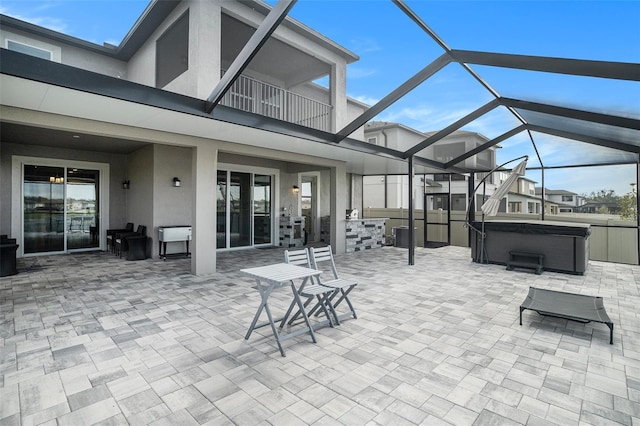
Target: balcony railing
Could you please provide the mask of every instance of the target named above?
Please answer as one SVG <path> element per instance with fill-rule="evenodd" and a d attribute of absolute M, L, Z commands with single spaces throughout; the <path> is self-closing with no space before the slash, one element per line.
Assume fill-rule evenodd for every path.
<path fill-rule="evenodd" d="M 331 131 L 331 105 L 307 98 L 270 84 L 256 80 L 247 76 L 241 75 L 234 83 L 230 89 L 225 95 L 220 103 L 223 105 L 242 110 L 328 132 Z"/>

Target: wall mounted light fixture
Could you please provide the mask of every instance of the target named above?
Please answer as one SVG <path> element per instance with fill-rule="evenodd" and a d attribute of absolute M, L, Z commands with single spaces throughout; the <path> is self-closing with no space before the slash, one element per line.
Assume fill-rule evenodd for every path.
<path fill-rule="evenodd" d="M 123 189 L 129 189 L 130 187 L 130 181 L 128 180 L 124 180 L 122 184 Z"/>
<path fill-rule="evenodd" d="M 292 190 L 294 194 L 295 194 L 299 193 L 299 187 L 297 185 L 293 185 L 293 186 Z"/>
<path fill-rule="evenodd" d="M 173 180 L 173 186 L 175 187 L 179 187 L 181 186 L 181 182 L 179 178 L 178 177 L 174 177 Z"/>

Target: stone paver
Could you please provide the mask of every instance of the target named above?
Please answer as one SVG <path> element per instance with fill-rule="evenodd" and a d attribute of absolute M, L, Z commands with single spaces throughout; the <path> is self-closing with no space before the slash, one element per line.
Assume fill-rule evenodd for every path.
<path fill-rule="evenodd" d="M 283 261 L 283 250 L 278 248 L 218 253 L 218 273 L 208 276 L 192 276 L 188 259 L 125 261 L 104 252 L 19 259 L 19 275 L 0 279 L 0 424 L 195 424 L 342 424 L 517 425 L 640 424 L 640 266 L 592 262 L 584 276 L 547 273 L 508 272 L 503 266 L 474 264 L 466 248 L 416 249 L 415 266 L 408 266 L 406 249 L 386 248 L 335 256 L 340 273 L 360 281 L 352 296 L 359 318 L 346 320 L 338 327 L 318 329 L 316 345 L 305 334 L 283 343 L 287 356 L 281 357 L 268 327 L 256 330 L 248 341 L 243 338 L 260 301 L 254 282 L 239 269 Z M 581 324 L 525 311 L 521 327 L 518 322 L 518 307 L 526 295 L 529 285 L 604 297 L 604 304 L 614 323 L 614 345 L 608 345 L 608 330 L 604 324 Z M 274 291 L 270 303 L 275 316 L 285 311 L 291 298 L 287 288 Z"/>

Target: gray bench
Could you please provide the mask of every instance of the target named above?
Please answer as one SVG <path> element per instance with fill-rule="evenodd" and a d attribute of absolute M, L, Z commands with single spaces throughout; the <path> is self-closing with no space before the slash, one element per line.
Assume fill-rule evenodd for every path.
<path fill-rule="evenodd" d="M 530 287 L 528 295 L 524 301 L 520 306 L 520 325 L 522 325 L 522 312 L 527 309 L 535 311 L 542 315 L 546 315 L 585 323 L 592 322 L 598 322 L 606 324 L 610 330 L 610 344 L 613 344 L 613 323 L 609 317 L 604 307 L 602 297 L 598 297 L 543 289 Z"/>

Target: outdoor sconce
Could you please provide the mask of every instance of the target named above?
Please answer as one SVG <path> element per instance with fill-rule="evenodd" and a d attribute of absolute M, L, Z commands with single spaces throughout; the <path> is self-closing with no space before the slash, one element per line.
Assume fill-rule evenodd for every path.
<path fill-rule="evenodd" d="M 128 180 L 124 180 L 126 181 L 123 181 L 122 185 L 123 189 L 129 189 L 130 187 L 130 181 Z"/>
<path fill-rule="evenodd" d="M 299 192 L 299 187 L 297 185 L 293 185 L 293 186 L 292 190 L 294 194 L 298 194 Z"/>
<path fill-rule="evenodd" d="M 179 178 L 178 177 L 174 177 L 173 180 L 173 186 L 175 187 L 179 187 L 181 186 L 181 182 Z"/>

